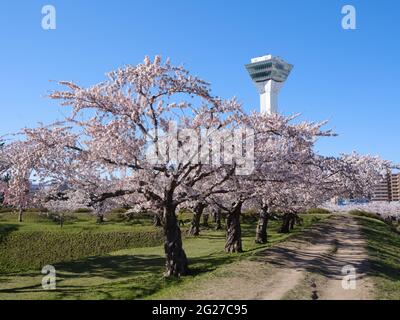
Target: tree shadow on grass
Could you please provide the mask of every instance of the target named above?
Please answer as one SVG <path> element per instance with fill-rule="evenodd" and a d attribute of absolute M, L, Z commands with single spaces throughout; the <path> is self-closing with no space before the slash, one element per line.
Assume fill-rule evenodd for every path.
<path fill-rule="evenodd" d="M 192 276 L 196 276 L 205 273 L 213 271 L 219 267 L 223 265 L 231 263 L 238 260 L 239 255 L 226 254 L 220 253 L 222 254 L 213 254 L 206 256 L 195 258 L 189 258 L 190 274 Z"/>
<path fill-rule="evenodd" d="M 124 277 L 129 277 L 143 274 L 152 273 L 162 278 L 165 264 L 165 257 L 156 255 L 126 255 L 114 256 L 108 255 L 106 256 L 99 256 L 91 257 L 81 260 L 68 263 L 59 264 L 55 266 L 56 270 L 60 270 L 59 275 L 64 278 L 79 277 L 83 278 L 88 277 L 102 277 L 108 279 L 116 279 Z M 240 256 L 221 253 L 192 258 L 189 257 L 189 261 L 190 275 L 195 275 L 214 270 L 221 265 L 235 261 Z"/>
<path fill-rule="evenodd" d="M 62 278 L 57 280 L 57 286 L 56 290 L 44 290 L 41 286 L 41 284 L 37 284 L 21 287 L 6 289 L 0 289 L 0 294 L 8 294 L 12 295 L 13 299 L 17 299 L 19 294 L 28 294 L 29 299 L 36 299 L 38 294 L 42 294 L 41 298 L 54 299 L 134 299 L 141 298 L 154 293 L 161 289 L 165 285 L 166 281 L 161 277 L 150 276 L 139 279 L 132 279 L 132 278 L 121 281 L 115 281 L 108 283 L 104 282 L 100 282 L 96 284 L 90 283 L 80 282 L 80 284 L 71 284 L 65 283 L 65 279 Z"/>
<path fill-rule="evenodd" d="M 106 255 L 108 256 L 101 256 L 91 257 L 77 261 L 57 264 L 55 266 L 57 273 L 57 291 L 47 291 L 49 297 L 58 299 L 69 298 L 88 298 L 93 297 L 102 299 L 117 298 L 120 296 L 123 298 L 138 298 L 155 292 L 161 288 L 165 283 L 163 276 L 165 258 L 156 255 L 136 256 L 125 255 L 117 256 Z M 0 293 L 16 294 L 29 293 L 35 294 L 42 293 L 46 293 L 41 286 L 40 280 L 42 275 L 39 273 L 28 273 L 18 276 L 29 277 L 38 277 L 38 283 L 33 285 L 4 289 L 0 289 Z"/>
<path fill-rule="evenodd" d="M 141 273 L 156 272 L 160 272 L 165 264 L 165 258 L 157 255 L 137 255 L 133 256 L 129 255 L 120 255 L 118 256 L 110 255 L 104 256 L 96 256 L 87 258 L 80 260 L 67 263 L 61 263 L 56 265 L 56 270 L 60 270 L 60 275 L 65 278 L 76 277 L 103 277 L 107 279 L 116 279 L 121 277 L 134 276 Z"/>
<path fill-rule="evenodd" d="M 6 239 L 9 234 L 13 232 L 18 230 L 20 226 L 16 224 L 0 224 L 0 243 L 5 239 Z"/>
<path fill-rule="evenodd" d="M 35 285 L 24 286 L 26 287 L 21 287 L 6 289 L 0 289 L 0 293 L 18 293 L 33 292 L 37 292 L 41 291 L 41 285 L 37 284 L 33 284 Z"/>
<path fill-rule="evenodd" d="M 224 234 L 220 234 L 216 232 L 217 233 L 213 233 L 201 234 L 197 236 L 188 236 L 185 238 L 190 239 L 203 239 L 214 240 L 218 240 L 225 239 L 225 235 Z"/>
<path fill-rule="evenodd" d="M 165 287 L 179 283 L 183 279 L 169 279 L 163 277 L 165 261 L 164 257 L 153 255 L 140 255 L 134 256 L 126 255 L 114 256 L 106 255 L 108 256 L 92 257 L 77 261 L 55 265 L 57 272 L 57 290 L 48 292 L 48 298 L 55 299 L 138 299 L 155 293 Z M 211 254 L 207 256 L 197 258 L 189 259 L 190 271 L 189 276 L 195 276 L 212 271 L 224 264 L 230 263 L 236 260 L 236 255 Z M 38 284 L 6 289 L 0 289 L 0 293 L 17 294 L 47 294 L 41 287 L 41 283 L 36 283 Z M 38 279 L 41 279 L 39 273 L 35 274 L 33 273 L 29 276 L 39 276 Z M 79 281 L 72 281 L 75 279 Z"/>

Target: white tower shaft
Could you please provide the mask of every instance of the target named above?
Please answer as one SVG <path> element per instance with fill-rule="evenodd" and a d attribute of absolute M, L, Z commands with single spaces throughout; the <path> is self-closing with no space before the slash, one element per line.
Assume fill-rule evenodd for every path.
<path fill-rule="evenodd" d="M 270 80 L 265 83 L 264 87 L 260 91 L 260 112 L 263 114 L 267 114 L 269 115 L 278 113 L 278 96 L 280 91 L 283 86 L 283 82 L 277 82 L 273 80 Z"/>

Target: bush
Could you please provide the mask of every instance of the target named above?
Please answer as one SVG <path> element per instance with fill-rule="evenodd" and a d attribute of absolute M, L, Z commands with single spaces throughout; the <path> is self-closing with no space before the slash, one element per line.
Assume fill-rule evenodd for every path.
<path fill-rule="evenodd" d="M 331 214 L 331 211 L 328 210 L 323 208 L 311 208 L 306 211 L 306 214 Z"/>
<path fill-rule="evenodd" d="M 64 224 L 74 222 L 78 220 L 78 217 L 74 215 L 66 214 L 60 215 L 62 214 L 54 213 L 47 213 L 46 215 L 42 215 L 43 218 L 55 223 L 59 224 L 61 222 L 61 218 L 63 223 Z"/>
<path fill-rule="evenodd" d="M 28 209 L 24 210 L 24 213 L 37 213 L 48 212 L 48 210 L 44 208 L 26 208 Z"/>
<path fill-rule="evenodd" d="M 111 210 L 107 212 L 106 212 L 104 216 L 106 221 L 119 222 L 124 222 L 129 221 L 129 217 L 125 214 L 130 210 L 124 207 L 117 207 L 119 208 L 114 208 Z"/>
<path fill-rule="evenodd" d="M 319 217 L 313 216 L 311 220 L 311 223 L 316 223 L 320 221 L 322 219 Z"/>
<path fill-rule="evenodd" d="M 148 220 L 152 221 L 154 216 L 154 212 L 136 212 L 129 210 L 125 212 L 121 213 L 120 213 L 118 208 L 117 212 L 110 212 L 105 215 L 105 217 L 106 221 L 119 222 L 127 222 L 131 223 L 138 222 L 144 220 Z"/>
<path fill-rule="evenodd" d="M 9 213 L 13 211 L 14 210 L 13 208 L 1 207 L 0 209 L 0 213 Z"/>
<path fill-rule="evenodd" d="M 151 219 L 153 218 L 155 213 L 151 212 L 138 212 L 136 213 L 132 213 L 129 217 L 130 220 L 135 219 Z"/>
<path fill-rule="evenodd" d="M 48 264 L 53 264 L 80 259 L 89 256 L 101 255 L 114 251 L 127 248 L 157 246 L 162 244 L 163 239 L 162 230 L 152 228 L 128 232 L 100 232 L 92 231 L 70 232 L 53 232 L 31 231 L 1 232 L 4 234 L 0 239 L 0 272 L 17 272 L 27 270 L 39 270 L 44 266 Z"/>
<path fill-rule="evenodd" d="M 85 213 L 89 214 L 92 213 L 92 209 L 88 208 L 79 208 L 74 211 L 72 212 L 77 214 L 81 213 Z"/>
<path fill-rule="evenodd" d="M 106 221 L 115 222 L 126 222 L 128 220 L 125 214 L 119 213 L 108 213 L 105 215 L 105 219 Z"/>
<path fill-rule="evenodd" d="M 108 213 L 113 214 L 123 214 L 127 212 L 128 210 L 127 208 L 121 207 L 119 208 L 115 208 L 113 209 Z"/>
<path fill-rule="evenodd" d="M 250 222 L 254 222 L 258 220 L 259 216 L 259 212 L 257 210 L 253 209 L 249 209 L 242 211 L 241 215 L 242 219 L 242 221 Z"/>

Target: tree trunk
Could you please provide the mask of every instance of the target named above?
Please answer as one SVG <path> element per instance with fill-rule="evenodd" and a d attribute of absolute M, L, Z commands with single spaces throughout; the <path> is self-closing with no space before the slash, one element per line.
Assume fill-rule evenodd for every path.
<path fill-rule="evenodd" d="M 290 214 L 285 214 L 283 218 L 283 222 L 281 227 L 279 231 L 279 233 L 289 233 L 290 231 L 290 223 L 291 219 L 290 218 Z"/>
<path fill-rule="evenodd" d="M 295 225 L 296 220 L 295 216 L 291 216 L 290 221 L 290 230 L 293 230 Z"/>
<path fill-rule="evenodd" d="M 209 228 L 209 214 L 203 214 L 203 225 L 205 228 Z"/>
<path fill-rule="evenodd" d="M 200 224 L 201 212 L 194 212 L 192 219 L 190 228 L 188 232 L 189 235 L 194 236 L 198 236 L 200 231 Z"/>
<path fill-rule="evenodd" d="M 104 215 L 102 214 L 97 214 L 96 221 L 96 223 L 101 224 L 104 222 Z"/>
<path fill-rule="evenodd" d="M 175 277 L 179 277 L 185 275 L 187 275 L 189 271 L 187 258 L 184 250 L 183 249 L 181 235 L 181 230 L 180 230 L 175 212 L 175 207 L 171 205 L 167 205 L 164 209 L 164 235 L 165 237 L 164 246 L 166 258 L 166 267 L 165 276 L 168 277 L 174 276 Z"/>
<path fill-rule="evenodd" d="M 241 210 L 243 202 L 240 201 L 235 204 L 227 214 L 226 227 L 226 233 L 225 252 L 229 253 L 242 252 L 241 229 L 240 220 Z"/>
<path fill-rule="evenodd" d="M 295 224 L 299 226 L 302 226 L 303 224 L 303 220 L 300 216 L 296 215 L 295 218 Z"/>
<path fill-rule="evenodd" d="M 215 223 L 217 222 L 217 210 L 213 209 L 211 213 L 212 217 L 212 222 Z"/>
<path fill-rule="evenodd" d="M 162 219 L 159 213 L 155 213 L 154 216 L 154 218 L 153 223 L 155 227 L 161 227 L 162 225 Z"/>
<path fill-rule="evenodd" d="M 267 229 L 269 218 L 269 213 L 268 206 L 267 208 L 266 206 L 262 208 L 260 212 L 259 219 L 256 231 L 256 237 L 255 242 L 261 244 L 263 244 L 267 242 Z"/>
<path fill-rule="evenodd" d="M 23 209 L 20 208 L 18 214 L 18 220 L 19 222 L 23 222 Z"/>
<path fill-rule="evenodd" d="M 220 230 L 222 229 L 221 218 L 221 210 L 216 210 L 214 213 L 215 226 L 215 230 Z"/>
<path fill-rule="evenodd" d="M 188 232 L 189 235 L 194 236 L 198 236 L 200 231 L 200 220 L 206 206 L 205 205 L 203 202 L 197 202 L 196 205 L 193 210 L 194 212 L 191 223 L 191 226 Z"/>

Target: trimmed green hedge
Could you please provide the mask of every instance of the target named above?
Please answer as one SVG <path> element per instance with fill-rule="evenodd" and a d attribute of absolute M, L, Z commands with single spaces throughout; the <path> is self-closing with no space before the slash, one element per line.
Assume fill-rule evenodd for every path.
<path fill-rule="evenodd" d="M 92 232 L 88 231 L 63 233 L 61 232 L 23 231 L 11 232 L 0 238 L 0 272 L 11 273 L 26 270 L 41 269 L 44 265 L 74 260 L 89 256 L 100 255 L 125 248 L 158 246 L 162 244 L 163 236 L 161 229 L 151 229 L 149 230 L 140 230 L 129 232 Z"/>

